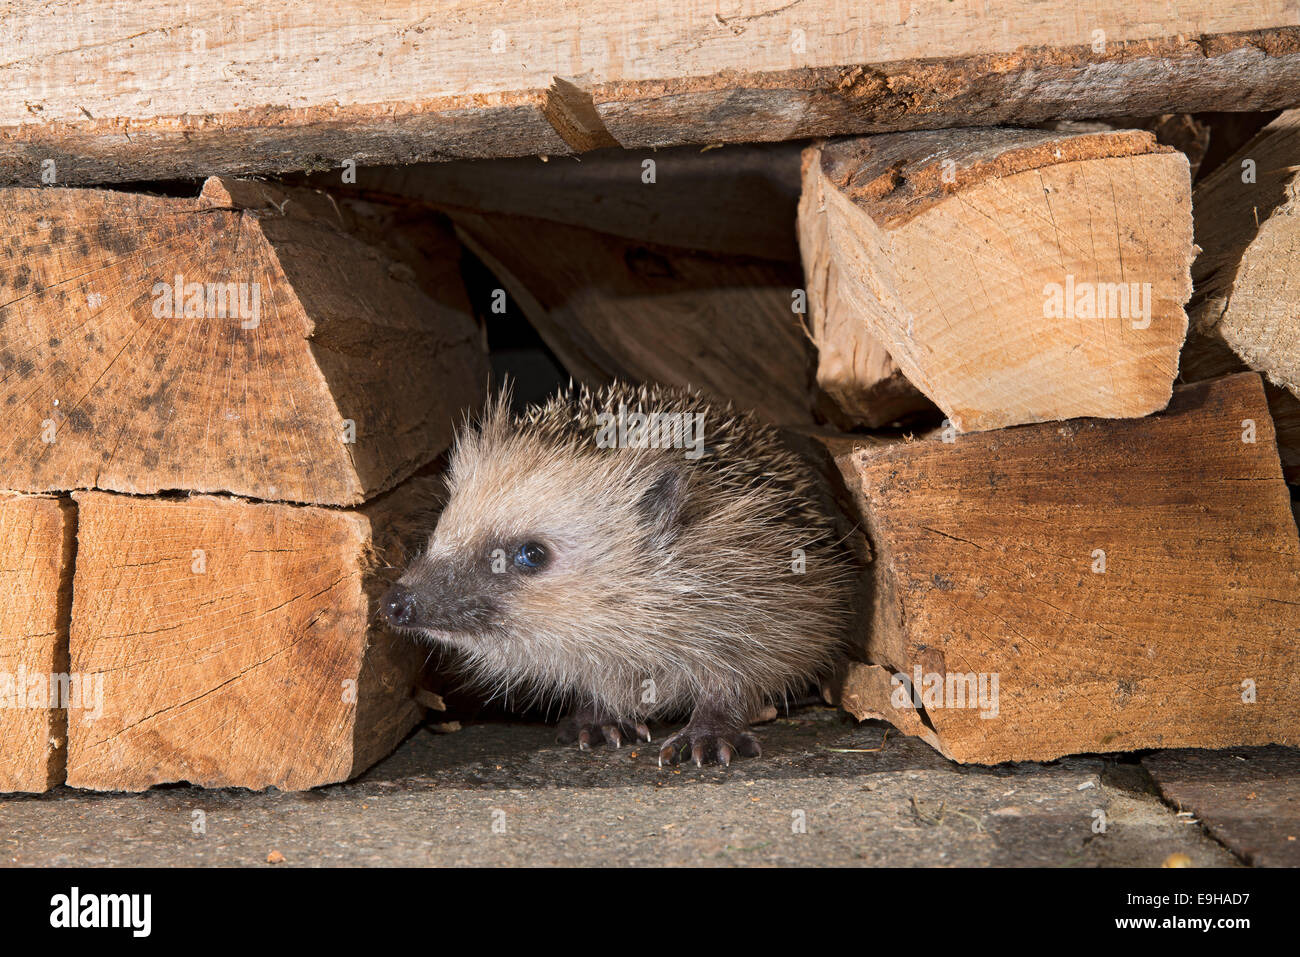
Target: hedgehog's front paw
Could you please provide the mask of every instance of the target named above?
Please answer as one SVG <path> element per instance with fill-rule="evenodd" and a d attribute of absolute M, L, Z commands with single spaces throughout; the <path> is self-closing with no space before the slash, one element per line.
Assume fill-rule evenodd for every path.
<path fill-rule="evenodd" d="M 639 721 L 615 719 L 591 709 L 580 709 L 562 720 L 557 728 L 557 740 L 563 744 L 577 744 L 581 750 L 589 750 L 595 744 L 605 742 L 615 748 L 621 747 L 624 742 L 651 741 L 651 734 L 647 725 Z"/>
<path fill-rule="evenodd" d="M 728 767 L 734 756 L 738 754 L 744 757 L 760 757 L 761 748 L 756 737 L 744 729 L 707 722 L 701 723 L 693 719 L 686 727 L 666 740 L 659 753 L 659 766 L 673 765 L 690 760 L 698 767 L 706 763 L 717 763 Z"/>

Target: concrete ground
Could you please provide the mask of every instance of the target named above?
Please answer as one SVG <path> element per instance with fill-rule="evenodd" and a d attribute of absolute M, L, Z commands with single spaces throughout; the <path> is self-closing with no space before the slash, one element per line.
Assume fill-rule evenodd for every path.
<path fill-rule="evenodd" d="M 1179 854 L 1194 866 L 1236 866 L 1251 861 L 1253 852 L 1232 847 L 1232 830 L 1216 829 L 1162 795 L 1147 758 L 1077 757 L 1046 764 L 962 767 L 877 723 L 856 724 L 830 708 L 809 708 L 759 728 L 765 757 L 736 763 L 729 769 L 657 769 L 653 746 L 583 752 L 559 745 L 546 725 L 488 722 L 441 734 L 421 728 L 391 757 L 354 782 L 301 793 L 161 788 L 141 794 L 97 794 L 62 788 L 41 796 L 0 796 L 0 863 L 11 865 L 263 865 L 413 865 L 935 865 L 1158 866 Z M 1278 823 L 1251 838 L 1283 852 L 1259 863 L 1286 863 L 1285 850 L 1295 847 L 1297 752 L 1289 749 L 1239 749 L 1233 752 L 1163 752 L 1155 755 L 1190 800 L 1222 803 L 1220 762 L 1239 777 L 1263 757 L 1273 761 L 1271 804 Z M 1236 805 L 1248 801 L 1249 781 L 1242 778 L 1228 796 Z"/>

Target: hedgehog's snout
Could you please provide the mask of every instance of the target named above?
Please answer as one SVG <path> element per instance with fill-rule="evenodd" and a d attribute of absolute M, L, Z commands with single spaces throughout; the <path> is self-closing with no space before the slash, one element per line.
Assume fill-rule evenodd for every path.
<path fill-rule="evenodd" d="M 380 602 L 381 613 L 387 622 L 393 626 L 405 628 L 414 626 L 417 618 L 417 602 L 414 593 L 400 583 L 393 585 L 385 594 Z"/>
<path fill-rule="evenodd" d="M 447 639 L 452 635 L 476 637 L 490 629 L 501 613 L 498 576 L 479 572 L 452 559 L 425 556 L 416 560 L 379 600 L 379 616 L 389 625 L 401 629 L 425 632 L 429 637 Z"/>

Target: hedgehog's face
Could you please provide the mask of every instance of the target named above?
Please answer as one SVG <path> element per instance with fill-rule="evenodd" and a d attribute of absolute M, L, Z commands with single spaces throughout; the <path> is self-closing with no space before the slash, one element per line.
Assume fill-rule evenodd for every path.
<path fill-rule="evenodd" d="M 430 639 L 478 652 L 510 646 L 541 654 L 583 653 L 582 644 L 592 632 L 592 619 L 609 619 L 630 598 L 655 551 L 663 547 L 685 491 L 685 479 L 678 470 L 649 468 L 628 455 L 559 455 L 533 438 L 513 436 L 488 443 L 464 443 L 454 456 L 449 481 L 450 496 L 426 549 L 383 599 L 383 613 L 392 625 L 422 633 Z"/>

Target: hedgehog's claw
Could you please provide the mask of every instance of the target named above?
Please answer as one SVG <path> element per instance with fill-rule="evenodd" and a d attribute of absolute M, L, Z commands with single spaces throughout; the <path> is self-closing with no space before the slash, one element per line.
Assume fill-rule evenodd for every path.
<path fill-rule="evenodd" d="M 737 754 L 746 757 L 757 757 L 761 755 L 761 748 L 756 738 L 746 731 L 724 731 L 705 728 L 697 729 L 688 724 L 686 728 L 667 739 L 659 752 L 659 766 L 674 765 L 689 761 L 700 767 L 711 762 L 728 767 Z"/>
<path fill-rule="evenodd" d="M 644 722 L 616 720 L 607 715 L 598 713 L 593 710 L 579 710 L 564 719 L 557 730 L 557 739 L 560 743 L 569 744 L 576 743 L 581 751 L 591 750 L 594 745 L 603 742 L 616 749 L 621 748 L 625 742 L 652 741 L 650 730 Z"/>

